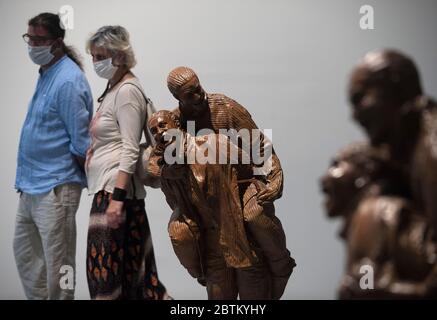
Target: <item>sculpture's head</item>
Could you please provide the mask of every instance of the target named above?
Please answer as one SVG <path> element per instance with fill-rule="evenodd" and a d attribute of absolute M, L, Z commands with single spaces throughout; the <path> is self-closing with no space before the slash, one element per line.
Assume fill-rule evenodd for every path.
<path fill-rule="evenodd" d="M 349 88 L 348 92 L 350 103 L 353 109 L 353 117 L 364 129 L 369 137 L 372 144 L 377 145 L 384 143 L 390 143 L 393 137 L 399 133 L 400 120 L 403 112 L 403 106 L 408 102 L 423 94 L 418 71 L 413 61 L 405 55 L 399 52 L 391 50 L 380 50 L 368 53 L 354 69 L 350 77 Z"/>
<path fill-rule="evenodd" d="M 148 125 L 151 133 L 157 144 L 161 146 L 166 146 L 172 142 L 172 140 L 168 140 L 164 139 L 165 136 L 168 130 L 173 129 L 179 129 L 180 127 L 179 119 L 176 114 L 170 111 L 166 110 L 160 110 L 162 111 L 155 112 L 148 121 Z"/>
<path fill-rule="evenodd" d="M 191 69 L 187 67 L 177 67 L 169 73 L 167 80 L 168 87 L 173 96 L 179 101 L 179 107 L 183 115 L 190 118 L 194 118 L 200 115 L 207 110 L 208 106 L 207 95 L 201 86 L 198 78 L 195 72 Z"/>
<path fill-rule="evenodd" d="M 376 157 L 376 150 L 372 149 L 367 143 L 354 143 L 347 146 L 339 151 L 334 158 L 326 174 L 321 178 L 320 183 L 323 192 L 325 196 L 325 209 L 329 217 L 342 216 L 347 215 L 362 195 L 362 191 L 372 182 L 373 182 L 380 171 L 380 164 Z"/>

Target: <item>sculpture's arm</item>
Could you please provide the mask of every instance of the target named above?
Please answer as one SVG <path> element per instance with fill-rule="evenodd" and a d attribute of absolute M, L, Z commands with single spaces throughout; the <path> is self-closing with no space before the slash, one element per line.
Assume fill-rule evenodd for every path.
<path fill-rule="evenodd" d="M 265 188 L 260 191 L 257 195 L 258 201 L 261 204 L 265 202 L 271 202 L 278 199 L 282 196 L 283 186 L 283 173 L 279 159 L 275 153 L 273 153 L 272 156 L 271 171 L 267 174 L 266 179 L 267 183 Z"/>
<path fill-rule="evenodd" d="M 161 189 L 164 194 L 166 202 L 167 202 L 170 207 L 173 211 L 176 209 L 177 205 L 177 200 L 176 196 L 171 187 L 169 183 L 169 182 L 164 179 L 161 179 Z"/>
<path fill-rule="evenodd" d="M 259 138 L 251 135 L 250 140 L 251 154 L 253 159 L 253 148 L 260 148 L 260 157 L 264 158 L 265 154 L 268 150 L 267 147 L 271 149 L 271 157 L 266 160 L 263 164 L 262 170 L 259 164 L 254 168 L 260 171 L 257 172 L 263 172 L 266 182 L 265 186 L 259 183 L 258 184 L 260 191 L 257 195 L 258 201 L 260 204 L 273 201 L 281 197 L 283 189 L 283 173 L 280 162 L 273 148 L 271 141 L 267 139 L 261 131 L 259 131 Z M 229 99 L 231 122 L 231 126 L 238 131 L 242 129 L 247 129 L 251 131 L 254 130 L 259 130 L 248 111 L 234 100 Z"/>

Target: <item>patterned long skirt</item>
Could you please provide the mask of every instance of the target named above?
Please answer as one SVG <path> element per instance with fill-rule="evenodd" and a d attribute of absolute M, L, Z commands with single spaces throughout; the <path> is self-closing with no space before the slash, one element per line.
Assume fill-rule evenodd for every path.
<path fill-rule="evenodd" d="M 158 278 L 150 230 L 143 199 L 125 200 L 124 207 L 126 218 L 119 228 L 113 229 L 108 226 L 105 213 L 112 195 L 105 191 L 99 191 L 94 197 L 91 210 L 87 244 L 87 278 L 91 299 L 169 299 L 165 288 Z"/>

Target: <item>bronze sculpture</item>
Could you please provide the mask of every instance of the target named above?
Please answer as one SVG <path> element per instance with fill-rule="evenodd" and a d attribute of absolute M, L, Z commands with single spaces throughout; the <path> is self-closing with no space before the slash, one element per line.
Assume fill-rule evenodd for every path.
<path fill-rule="evenodd" d="M 411 189 L 412 200 L 419 211 L 424 213 L 427 225 L 431 230 L 432 241 L 437 244 L 437 198 L 434 191 L 437 186 L 437 139 L 437 110 L 435 101 L 424 94 L 421 83 L 418 69 L 411 58 L 400 52 L 393 50 L 378 50 L 367 54 L 361 62 L 354 70 L 351 76 L 349 94 L 355 118 L 365 130 L 373 145 L 386 145 L 390 152 L 391 162 L 400 169 L 405 185 Z M 435 286 L 436 279 L 430 279 L 428 286 Z M 432 274 L 437 274 L 436 267 Z"/>
<path fill-rule="evenodd" d="M 436 235 L 437 219 L 437 199 L 434 194 L 437 186 L 437 110 L 435 102 L 423 94 L 418 71 L 412 59 L 395 50 L 378 50 L 367 54 L 352 72 L 349 87 L 349 97 L 353 110 L 353 117 L 364 129 L 371 144 L 355 144 L 347 147 L 338 154 L 335 161 L 322 181 L 322 186 L 328 200 L 326 207 L 329 216 L 344 216 L 345 224 L 342 234 L 347 243 L 347 257 L 346 272 L 339 291 L 340 298 L 437 298 L 437 239 Z M 360 284 L 360 268 L 364 265 L 370 265 L 374 271 L 375 286 L 373 290 L 364 290 Z"/>
<path fill-rule="evenodd" d="M 338 291 L 340 299 L 369 299 L 432 298 L 436 298 L 435 283 L 435 245 L 431 239 L 432 233 L 424 216 L 414 206 L 409 196 L 409 190 L 403 186 L 397 168 L 392 166 L 387 150 L 373 148 L 365 143 L 356 143 L 343 148 L 337 155 L 327 173 L 322 179 L 321 183 L 326 199 L 325 205 L 328 216 L 332 217 L 341 216 L 344 220 L 341 236 L 347 243 L 346 271 Z M 360 286 L 362 266 L 369 266 L 373 269 L 374 287 L 370 290 Z"/>
<path fill-rule="evenodd" d="M 245 230 L 248 223 L 243 220 L 243 203 L 250 203 L 252 198 L 241 198 L 238 180 L 239 176 L 250 171 L 252 165 L 238 164 L 202 164 L 196 163 L 188 165 L 180 164 L 167 165 L 163 158 L 163 152 L 172 141 L 163 142 L 163 136 L 168 130 L 180 127 L 179 118 L 174 113 L 167 111 L 159 111 L 150 120 L 149 125 L 157 143 L 149 162 L 150 171 L 161 176 L 161 187 L 173 212 L 168 228 L 173 247 L 181 263 L 193 277 L 197 278 L 200 283 L 206 285 L 209 299 L 234 299 L 239 295 L 241 299 L 278 299 L 286 287 L 275 287 L 265 254 L 259 246 L 256 237 Z M 241 159 L 241 150 L 227 138 L 223 140 L 217 139 L 217 144 L 224 143 L 229 156 L 230 145 L 239 150 Z M 195 136 L 196 143 L 205 143 L 208 138 L 204 136 Z M 180 131 L 185 137 L 184 153 L 187 153 L 186 141 L 190 138 L 188 133 Z"/>
<path fill-rule="evenodd" d="M 263 263 L 258 261 L 257 255 L 252 251 L 245 234 L 242 218 L 241 209 L 232 188 L 236 186 L 236 181 L 231 180 L 237 176 L 226 171 L 232 167 L 225 165 L 201 165 L 197 164 L 185 165 L 174 164 L 169 166 L 165 162 L 163 153 L 171 141 L 163 142 L 163 136 L 170 129 L 179 127 L 177 116 L 168 111 L 159 111 L 150 120 L 149 125 L 157 143 L 156 147 L 150 159 L 150 171 L 161 176 L 161 187 L 173 212 L 168 228 L 173 247 L 182 265 L 186 267 L 190 274 L 207 287 L 208 297 L 212 299 L 235 299 L 238 293 L 242 299 L 250 299 L 259 298 L 266 299 L 270 297 L 270 278 Z M 261 281 L 254 282 L 247 279 L 253 272 L 262 275 Z M 237 282 L 237 277 L 245 280 Z"/>
<path fill-rule="evenodd" d="M 367 54 L 354 70 L 350 78 L 349 95 L 355 120 L 363 127 L 373 145 L 387 145 L 391 156 L 391 161 L 400 168 L 405 184 L 411 188 L 413 200 L 420 211 L 424 212 L 433 230 L 437 229 L 437 199 L 435 192 L 437 185 L 437 118 L 436 102 L 424 95 L 420 81 L 419 73 L 412 59 L 398 51 L 390 50 L 379 50 Z M 437 241 L 435 231 L 433 238 Z"/>
<path fill-rule="evenodd" d="M 245 172 L 238 172 L 238 188 L 240 196 L 245 224 L 249 231 L 253 235 L 266 258 L 273 280 L 273 296 L 276 300 L 281 296 L 294 267 L 295 262 L 286 247 L 285 233 L 279 220 L 275 215 L 273 201 L 281 197 L 283 185 L 283 175 L 279 159 L 272 149 L 270 172 L 264 175 L 255 175 Z M 185 67 L 178 67 L 171 71 L 167 79 L 168 88 L 172 94 L 179 102 L 179 107 L 173 111 L 180 119 L 181 128 L 186 131 L 190 121 L 194 121 L 196 133 L 204 129 L 209 129 L 218 134 L 222 130 L 232 129 L 238 132 L 243 129 L 250 130 L 258 130 L 258 128 L 245 108 L 232 99 L 222 94 L 209 94 L 204 91 L 196 74 L 192 69 Z M 249 155 L 257 145 L 262 146 L 266 140 L 262 132 L 257 139 L 250 137 L 249 150 L 245 150 Z M 254 170 L 258 167 L 251 159 Z M 238 141 L 239 145 L 244 144 Z"/>

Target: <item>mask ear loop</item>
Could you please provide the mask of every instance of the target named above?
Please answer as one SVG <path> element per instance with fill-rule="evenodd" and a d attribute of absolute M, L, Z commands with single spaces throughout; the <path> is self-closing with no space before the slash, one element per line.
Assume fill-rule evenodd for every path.
<path fill-rule="evenodd" d="M 54 42 L 50 45 L 51 47 L 51 53 L 54 54 L 54 52 L 55 52 L 60 49 L 64 51 L 65 53 L 66 46 L 62 38 L 58 38 L 54 39 Z M 54 48 L 55 43 L 56 43 L 59 39 L 60 41 L 60 45 Z M 53 53 L 52 51 L 53 49 Z"/>
<path fill-rule="evenodd" d="M 98 103 L 101 103 L 109 90 L 110 86 L 110 82 L 108 81 L 106 88 L 100 97 L 97 99 Z"/>

